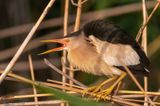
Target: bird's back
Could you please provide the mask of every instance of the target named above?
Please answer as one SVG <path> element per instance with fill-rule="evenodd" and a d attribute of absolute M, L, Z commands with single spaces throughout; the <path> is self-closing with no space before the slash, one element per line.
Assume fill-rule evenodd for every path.
<path fill-rule="evenodd" d="M 131 46 L 132 49 L 138 54 L 140 63 L 141 64 L 129 65 L 128 66 L 132 72 L 139 73 L 144 73 L 142 74 L 147 75 L 149 73 L 150 67 L 150 63 L 146 55 L 138 43 L 139 42 L 136 42 L 134 38 L 131 36 L 125 31 L 118 26 L 114 24 L 104 20 L 95 20 L 90 22 L 85 25 L 84 25 L 83 29 L 86 36 L 89 37 L 91 35 L 95 36 L 97 38 L 102 41 L 106 41 L 112 44 L 116 44 L 127 45 Z M 121 66 L 116 66 L 115 64 L 115 67 L 119 68 L 124 70 L 125 69 Z"/>

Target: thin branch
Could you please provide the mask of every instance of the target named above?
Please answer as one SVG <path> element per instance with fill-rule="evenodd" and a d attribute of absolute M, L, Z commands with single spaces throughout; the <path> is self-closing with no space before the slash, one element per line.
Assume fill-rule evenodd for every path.
<path fill-rule="evenodd" d="M 34 102 L 26 102 L 14 103 L 10 103 L 0 104 L 0 105 L 9 106 L 30 106 L 43 105 L 54 105 L 65 102 L 61 100 L 53 100 L 51 101 L 40 101 L 36 103 Z"/>
<path fill-rule="evenodd" d="M 156 96 L 153 98 L 153 102 L 157 100 L 159 97 L 160 96 Z M 157 91 L 160 92 L 160 89 Z"/>
<path fill-rule="evenodd" d="M 135 77 L 131 72 L 126 65 L 122 64 L 124 63 L 122 61 L 121 63 L 127 72 L 134 82 L 143 93 L 144 91 L 144 96 L 145 94 L 147 98 L 153 106 L 155 106 L 153 102 L 152 101 L 145 92 L 145 91 L 141 85 L 140 84 Z"/>
<path fill-rule="evenodd" d="M 28 55 L 29 63 L 30 70 L 31 76 L 32 81 L 35 81 L 35 77 L 34 72 L 32 59 L 31 55 Z M 38 97 L 36 96 L 37 92 L 35 85 L 32 85 L 33 89 L 33 94 L 35 95 L 34 98 L 35 103 L 38 103 Z M 34 105 L 37 106 L 39 105 Z"/>
<path fill-rule="evenodd" d="M 64 76 L 75 83 L 81 86 L 82 87 L 87 88 L 87 86 L 78 81 L 64 73 L 52 64 L 46 59 L 44 59 L 45 63 L 51 68 L 60 74 Z"/>
<path fill-rule="evenodd" d="M 19 80 L 9 77 L 5 77 L 5 80 L 17 82 L 19 82 Z"/>
<path fill-rule="evenodd" d="M 133 99 L 124 99 L 127 101 L 133 102 L 137 102 L 144 103 L 144 105 L 142 106 L 146 106 L 145 105 L 146 102 L 147 104 L 151 102 L 141 100 Z M 160 105 L 160 103 L 158 102 L 152 102 L 156 105 Z"/>
<path fill-rule="evenodd" d="M 118 95 L 118 97 L 126 99 L 124 98 L 141 98 L 146 96 L 144 95 L 140 94 L 142 95 L 138 94 L 130 94 L 126 95 L 128 94 L 124 95 L 125 94 L 121 95 Z M 154 95 L 147 95 L 151 97 Z M 122 94 L 120 93 L 122 90 L 119 90 L 121 91 L 117 93 L 119 93 Z"/>
<path fill-rule="evenodd" d="M 146 54 L 147 56 L 147 24 L 142 33 L 142 39 L 141 44 L 144 50 L 144 51 Z M 146 1 L 144 0 L 142 0 L 142 4 L 143 16 L 143 24 L 145 24 L 147 20 L 148 15 L 147 12 L 146 5 Z M 145 75 L 144 78 L 144 89 L 146 93 L 148 89 L 148 79 Z M 147 99 L 147 97 L 144 98 L 145 101 L 144 106 L 148 106 Z"/>
<path fill-rule="evenodd" d="M 53 87 L 57 88 L 58 87 L 62 89 L 73 91 L 80 92 L 78 93 L 83 93 L 83 90 L 81 90 L 73 88 L 62 86 L 54 84 L 52 84 L 44 82 L 33 82 L 33 81 L 26 78 L 22 77 L 21 76 L 10 73 L 8 75 L 20 80 L 21 80 L 27 83 L 37 85 L 40 83 L 44 84 L 44 85 Z M 104 100 L 104 98 L 110 100 L 109 97 L 102 97 Z M 91 94 L 90 92 L 89 94 Z M 95 95 L 95 94 L 94 93 L 94 95 Z M 116 100 L 115 99 L 115 101 L 116 101 Z"/>
<path fill-rule="evenodd" d="M 74 29 L 74 31 L 78 31 L 80 26 L 80 22 L 81 18 L 80 20 L 81 17 L 82 5 L 81 1 L 82 3 L 82 0 L 78 0 L 78 4 L 77 11 L 75 24 Z"/>
<path fill-rule="evenodd" d="M 65 4 L 64 13 L 64 27 L 63 25 L 64 30 L 63 31 L 65 37 L 67 35 L 68 27 L 68 22 L 69 8 L 69 0 L 65 0 Z M 66 74 L 66 70 L 65 65 L 67 61 L 66 56 L 67 55 L 65 50 L 64 49 L 62 59 L 62 63 L 65 63 L 63 64 L 62 65 L 62 72 Z M 65 76 L 62 76 L 62 82 L 64 82 L 65 83 L 67 80 Z M 65 86 L 64 84 L 62 85 Z"/>
<path fill-rule="evenodd" d="M 148 77 L 145 76 L 144 79 L 144 91 L 147 92 L 148 90 Z M 145 95 L 145 99 L 144 97 L 145 102 L 144 106 L 148 106 L 146 93 Z"/>
<path fill-rule="evenodd" d="M 86 92 L 87 94 L 93 96 L 94 97 L 98 97 L 96 98 L 101 97 L 102 100 L 109 100 L 117 103 L 124 104 L 131 106 L 141 106 L 139 105 L 138 104 L 126 101 L 122 98 L 118 98 L 113 96 L 114 97 L 106 96 L 102 96 L 95 94 L 97 93 Z M 45 84 L 52 87 L 63 89 L 71 91 L 78 93 L 82 93 L 81 94 L 85 91 L 79 89 L 68 87 L 55 84 L 45 83 L 43 84 Z"/>
<path fill-rule="evenodd" d="M 44 85 L 53 87 L 67 90 L 72 91 L 79 93 L 83 93 L 83 90 L 73 88 L 61 86 L 62 85 L 53 84 L 42 82 L 33 82 L 33 81 L 28 79 L 12 73 L 9 73 L 8 75 L 19 80 L 26 82 L 26 83 L 38 85 L 40 83 L 44 84 Z M 123 104 L 129 105 L 132 106 L 140 106 L 140 105 L 130 102 L 124 100 L 124 99 L 112 97 L 112 98 L 108 96 L 103 97 L 103 96 L 100 98 L 107 100 L 111 100 L 118 103 Z M 88 95 L 91 95 L 96 97 L 100 97 L 100 96 L 93 93 L 91 93 L 87 92 Z M 139 91 L 132 91 L 134 93 L 145 94 L 143 92 Z M 131 93 L 131 91 L 119 91 L 119 92 L 123 93 L 121 92 L 126 93 Z M 160 94 L 160 93 L 148 92 L 151 94 L 158 94 L 156 95 Z M 146 94 L 148 93 L 147 91 Z"/>
<path fill-rule="evenodd" d="M 121 90 L 117 93 L 124 94 L 143 94 L 145 93 L 141 91 L 135 91 L 125 90 Z M 149 92 L 145 92 L 148 96 L 149 95 L 160 96 L 160 92 L 151 92 L 147 91 Z"/>
<path fill-rule="evenodd" d="M 142 43 L 141 44 L 146 54 L 147 54 L 147 24 L 142 33 Z M 144 0 L 142 0 L 142 4 L 143 16 L 143 26 L 146 22 L 148 17 L 146 6 L 146 1 Z"/>
<path fill-rule="evenodd" d="M 12 77 L 18 80 L 28 83 L 34 83 L 34 82 L 25 78 L 15 74 L 11 73 L 9 73 L 8 76 Z M 136 94 L 137 95 L 138 94 L 143 96 L 144 97 L 143 93 L 144 94 L 145 93 L 141 91 L 137 91 L 123 90 L 119 90 L 119 92 L 117 93 L 122 94 L 133 94 L 131 95 Z M 145 92 L 147 95 L 154 96 L 160 96 L 160 92 Z M 65 89 L 62 87 L 58 86 L 54 86 L 54 87 L 58 88 L 57 87 L 61 89 Z M 1 74 L 3 71 L 0 71 Z M 70 87 L 69 89 L 71 90 Z M 55 85 L 54 83 L 53 85 Z M 137 97 L 139 97 L 138 95 Z M 85 88 L 84 87 L 84 89 L 85 89 Z M 68 90 L 68 89 L 67 88 L 67 90 Z M 128 96 L 129 98 L 129 95 Z M 134 97 L 134 96 L 133 95 L 133 97 Z"/>
<path fill-rule="evenodd" d="M 32 94 L 29 94 L 25 95 L 18 95 L 6 97 L 2 97 L 4 96 L 0 97 L 1 102 L 2 101 L 14 99 L 21 99 L 30 98 L 34 98 L 35 96 L 38 97 L 46 97 L 54 95 L 52 94 L 35 94 L 37 95 Z"/>
<path fill-rule="evenodd" d="M 71 0 L 72 5 L 77 6 L 78 8 L 79 5 L 78 4 L 73 1 L 75 0 Z M 82 2 L 81 0 L 81 5 L 85 3 L 85 2 L 89 0 L 83 0 Z"/>
<path fill-rule="evenodd" d="M 138 42 L 140 38 L 143 32 L 143 31 L 150 20 L 154 14 L 155 12 L 158 8 L 160 4 L 160 2 L 157 2 L 157 3 L 152 11 L 148 17 L 146 21 L 141 27 L 138 32 L 137 37 L 136 35 L 136 39 Z"/>
<path fill-rule="evenodd" d="M 82 4 L 82 0 L 78 0 L 77 12 L 76 17 L 74 29 L 74 32 L 79 30 L 80 24 L 81 12 Z M 71 71 L 70 69 L 69 73 L 70 77 L 74 78 L 74 71 L 71 70 L 73 70 L 73 66 L 71 65 L 70 66 Z M 73 84 L 72 80 L 69 81 L 70 85 L 74 85 Z M 72 0 L 71 1 L 74 3 Z"/>
<path fill-rule="evenodd" d="M 51 8 L 55 1 L 56 0 L 50 0 L 50 1 L 42 13 L 38 20 L 29 33 L 20 47 L 10 62 L 6 68 L 3 73 L 0 77 L 0 85 L 6 76 L 10 71 L 20 56 L 27 45 L 36 31 L 38 27 L 48 12 L 50 8 Z"/>
<path fill-rule="evenodd" d="M 70 86 L 70 84 L 62 82 L 49 79 L 47 79 L 47 81 L 53 83 L 63 85 Z M 73 85 L 71 85 L 75 88 L 82 89 L 86 89 L 84 88 L 79 86 Z"/>

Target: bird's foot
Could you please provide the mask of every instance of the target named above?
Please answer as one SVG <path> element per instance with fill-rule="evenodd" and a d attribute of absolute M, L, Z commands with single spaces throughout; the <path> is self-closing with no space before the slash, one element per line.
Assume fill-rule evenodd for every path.
<path fill-rule="evenodd" d="M 85 90 L 83 92 L 82 96 L 89 95 L 95 96 L 95 94 L 101 90 L 101 87 L 97 86 L 93 86 L 93 87 L 88 88 Z"/>
<path fill-rule="evenodd" d="M 87 95 L 95 96 L 96 97 L 99 95 L 96 95 L 100 93 L 105 90 L 104 89 L 105 84 L 107 84 L 112 81 L 116 79 L 118 77 L 114 77 L 109 79 L 108 79 L 101 83 L 100 85 L 96 86 L 95 86 L 88 88 L 85 90 L 84 91 L 82 96 Z"/>
<path fill-rule="evenodd" d="M 98 97 L 98 99 L 103 98 L 105 99 L 106 97 L 107 96 L 111 94 L 114 88 L 114 86 L 110 86 L 110 87 L 97 93 Z"/>

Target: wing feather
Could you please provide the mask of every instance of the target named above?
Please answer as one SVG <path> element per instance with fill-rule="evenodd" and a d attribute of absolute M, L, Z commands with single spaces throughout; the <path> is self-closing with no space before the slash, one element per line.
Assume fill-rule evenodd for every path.
<path fill-rule="evenodd" d="M 114 24 L 104 20 L 95 20 L 85 25 L 83 29 L 84 29 L 84 32 L 87 37 L 91 37 L 92 35 L 92 39 L 91 39 L 96 48 L 98 53 L 102 53 L 104 61 L 108 62 L 110 64 L 114 65 L 114 64 L 119 66 L 120 67 L 121 67 L 118 60 L 116 60 L 120 57 L 126 65 L 130 66 L 133 70 L 136 70 L 141 72 L 148 73 L 151 69 L 150 62 L 143 50 L 136 40 L 129 34 L 118 26 Z M 109 51 L 110 53 L 110 55 L 103 53 L 103 49 L 106 49 L 105 53 L 107 50 L 104 45 L 104 47 L 103 48 L 104 43 L 108 43 L 112 44 L 108 49 L 108 53 Z M 114 44 L 117 45 L 122 45 L 120 46 L 124 49 L 118 50 L 121 47 L 115 47 L 115 50 L 110 49 L 115 45 Z M 140 67 L 138 68 L 135 67 L 138 62 Z M 123 56 L 119 56 L 118 53 L 123 54 Z M 117 55 L 113 55 L 113 54 L 116 54 Z M 132 64 L 136 63 L 135 64 L 135 65 Z M 117 51 L 116 53 L 114 52 Z M 133 67 L 134 65 L 134 69 Z M 126 45 L 128 46 L 125 46 Z M 127 52 L 124 52 L 125 51 Z"/>

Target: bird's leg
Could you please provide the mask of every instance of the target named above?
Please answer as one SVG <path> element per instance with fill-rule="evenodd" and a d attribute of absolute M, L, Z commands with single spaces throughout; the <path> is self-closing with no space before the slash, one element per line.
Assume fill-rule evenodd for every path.
<path fill-rule="evenodd" d="M 104 90 L 99 92 L 98 95 L 102 96 L 106 96 L 110 94 L 117 85 L 126 75 L 126 74 L 127 73 L 123 72 L 120 77 L 115 81 L 117 82 L 113 82 L 115 83 L 108 88 Z"/>
<path fill-rule="evenodd" d="M 101 83 L 100 85 L 91 87 L 86 89 L 85 91 L 84 89 L 83 96 L 86 94 L 87 94 L 87 92 L 95 93 L 100 91 L 103 86 L 108 83 L 118 78 L 116 77 L 118 76 L 114 76 L 114 77 L 108 79 Z"/>
<path fill-rule="evenodd" d="M 117 95 L 118 92 L 122 84 L 122 81 L 121 81 L 118 83 L 113 95 Z"/>
<path fill-rule="evenodd" d="M 101 83 L 101 84 L 97 86 L 96 85 L 94 90 L 93 93 L 95 93 L 101 90 L 102 87 L 106 84 L 110 82 L 115 80 L 116 78 L 117 80 L 117 76 L 115 76 L 113 77 L 108 79 Z"/>

